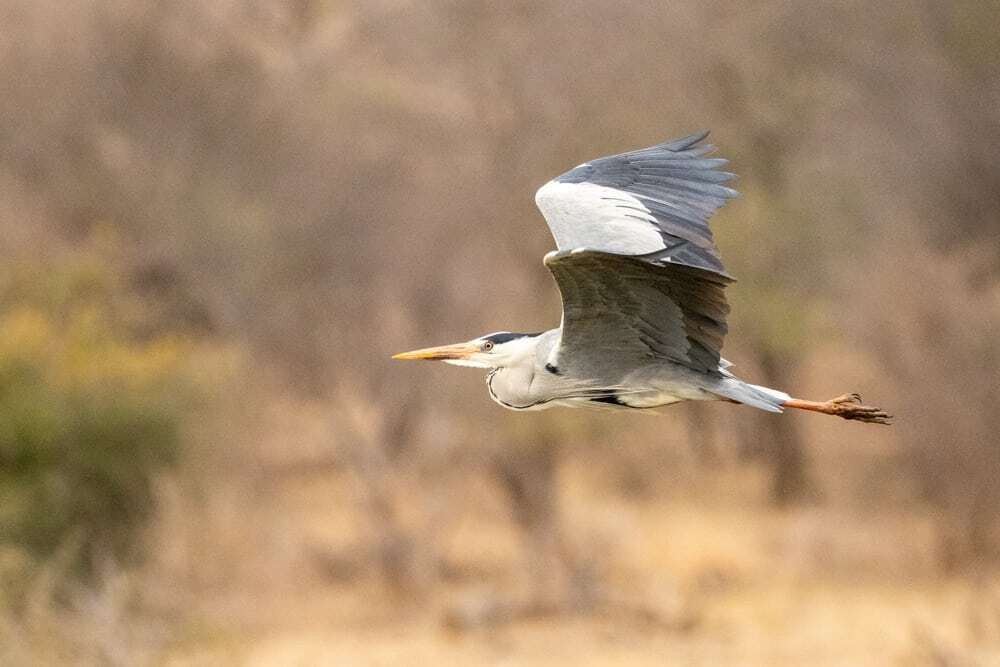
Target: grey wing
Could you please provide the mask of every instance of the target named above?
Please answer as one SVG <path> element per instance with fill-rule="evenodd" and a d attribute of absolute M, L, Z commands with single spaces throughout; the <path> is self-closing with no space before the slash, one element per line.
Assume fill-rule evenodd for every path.
<path fill-rule="evenodd" d="M 551 361 L 557 371 L 567 370 L 577 377 L 615 377 L 658 360 L 672 361 L 701 372 L 717 372 L 720 366 L 719 354 L 727 328 L 726 317 L 729 310 L 723 290 L 732 279 L 714 272 L 681 264 L 659 264 L 640 258 L 596 251 L 578 249 L 548 254 L 545 261 L 560 289 L 563 305 L 563 321 L 560 342 Z"/>
<path fill-rule="evenodd" d="M 707 222 L 713 213 L 737 192 L 723 185 L 734 176 L 718 170 L 727 160 L 704 157 L 715 148 L 703 142 L 706 132 L 619 155 L 592 160 L 552 180 L 540 189 L 535 197 L 560 250 L 547 256 L 545 262 L 557 281 L 563 300 L 563 320 L 560 344 L 555 348 L 553 360 L 579 374 L 606 377 L 658 360 L 669 360 L 702 372 L 717 372 L 722 364 L 719 353 L 726 330 L 727 305 L 723 288 L 732 280 L 726 273 Z"/>
<path fill-rule="evenodd" d="M 536 203 L 545 217 L 560 251 L 583 247 L 613 253 L 645 257 L 655 263 L 673 262 L 706 269 L 724 275 L 724 269 L 708 225 L 709 216 L 738 192 L 721 184 L 734 178 L 733 174 L 716 170 L 727 160 L 704 157 L 715 148 L 702 142 L 708 133 L 704 132 L 647 148 L 584 163 L 544 185 L 536 194 Z"/>

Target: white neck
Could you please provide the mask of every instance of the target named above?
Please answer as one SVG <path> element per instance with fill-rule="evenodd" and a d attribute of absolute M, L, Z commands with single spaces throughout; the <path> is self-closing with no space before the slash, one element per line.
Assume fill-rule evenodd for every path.
<path fill-rule="evenodd" d="M 531 336 L 513 340 L 495 348 L 493 355 L 494 359 L 491 363 L 491 367 L 509 367 L 525 365 L 533 365 L 536 349 L 540 340 L 540 336 Z"/>

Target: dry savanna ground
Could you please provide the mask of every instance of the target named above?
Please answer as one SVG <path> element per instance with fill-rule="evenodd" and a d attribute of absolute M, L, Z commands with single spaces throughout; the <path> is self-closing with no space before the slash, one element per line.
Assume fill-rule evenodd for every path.
<path fill-rule="evenodd" d="M 816 506 L 777 511 L 739 491 L 761 486 L 761 480 L 729 471 L 699 497 L 657 497 L 641 502 L 596 491 L 585 465 L 571 465 L 562 478 L 568 539 L 593 562 L 598 587 L 585 609 L 564 611 L 520 608 L 531 594 L 519 535 L 513 530 L 497 498 L 487 490 L 473 492 L 445 540 L 447 571 L 443 582 L 417 597 L 390 589 L 364 566 L 322 556 L 341 553 L 352 528 L 349 516 L 339 516 L 335 506 L 352 501 L 343 491 L 350 480 L 327 479 L 279 494 L 281 511 L 313 517 L 295 536 L 314 547 L 313 556 L 288 565 L 298 573 L 294 581 L 277 584 L 274 591 L 240 590 L 198 603 L 199 624 L 180 636 L 164 658 L 169 665 L 467 664 L 702 665 L 933 665 L 996 664 L 1000 659 L 1000 577 L 993 573 L 974 576 L 941 576 L 925 555 L 933 551 L 930 520 L 912 513 L 870 511 L 860 517 Z"/>

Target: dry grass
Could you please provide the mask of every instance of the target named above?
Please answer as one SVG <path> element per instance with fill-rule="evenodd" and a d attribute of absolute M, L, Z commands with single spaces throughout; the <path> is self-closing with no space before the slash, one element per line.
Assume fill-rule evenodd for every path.
<path fill-rule="evenodd" d="M 350 480 L 336 476 L 279 493 L 283 511 L 316 521 L 299 524 L 298 551 L 316 556 L 285 567 L 297 575 L 260 600 L 259 583 L 243 593 L 238 585 L 211 602 L 202 595 L 195 616 L 201 619 L 195 631 L 181 632 L 164 658 L 168 664 L 470 664 L 743 664 L 747 665 L 844 664 L 989 664 L 1000 658 L 1000 576 L 942 577 L 932 561 L 933 521 L 912 513 L 849 513 L 816 506 L 785 512 L 758 505 L 753 499 L 762 482 L 732 471 L 714 482 L 714 499 L 703 502 L 682 497 L 656 497 L 640 503 L 593 489 L 590 471 L 572 465 L 562 478 L 569 541 L 578 552 L 600 559 L 598 588 L 588 608 L 554 613 L 519 606 L 533 595 L 516 529 L 497 509 L 502 499 L 471 493 L 462 516 L 441 547 L 447 562 L 438 584 L 416 597 L 394 591 L 345 543 Z"/>
<path fill-rule="evenodd" d="M 149 535 L 150 557 L 143 566 L 123 571 L 109 564 L 97 587 L 80 589 L 67 603 L 55 603 L 49 583 L 59 576 L 57 562 L 36 582 L 28 609 L 0 622 L 6 664 L 166 664 L 175 665 L 372 664 L 671 664 L 988 665 L 1000 658 L 1000 574 L 987 565 L 958 574 L 942 574 L 936 556 L 936 516 L 901 500 L 900 492 L 884 494 L 875 505 L 855 498 L 841 476 L 858 446 L 817 437 L 813 456 L 825 497 L 795 508 L 779 509 L 767 503 L 768 468 L 741 464 L 723 446 L 710 474 L 689 473 L 656 485 L 625 476 L 614 452 L 591 449 L 561 459 L 557 481 L 561 551 L 542 571 L 550 586 L 538 586 L 535 545 L 512 514 L 503 485 L 484 466 L 457 477 L 433 473 L 433 489 L 407 474 L 393 479 L 393 526 L 387 530 L 371 512 L 370 486 L 330 440 L 331 423 L 320 403 L 275 400 L 272 410 L 247 424 L 267 436 L 253 451 L 224 447 L 197 472 L 162 481 L 160 516 Z M 656 446 L 673 457 L 655 464 L 657 477 L 694 455 L 675 439 Z M 446 505 L 428 531 L 428 504 Z M 677 408 L 651 423 L 676 424 Z"/>

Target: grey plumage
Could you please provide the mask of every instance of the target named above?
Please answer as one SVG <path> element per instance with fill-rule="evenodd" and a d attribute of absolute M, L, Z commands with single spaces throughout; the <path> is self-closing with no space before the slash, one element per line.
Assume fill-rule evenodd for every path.
<path fill-rule="evenodd" d="M 557 282 L 562 296 L 563 318 L 561 342 L 558 352 L 559 367 L 568 366 L 580 373 L 594 373 L 610 363 L 620 369 L 624 363 L 639 366 L 654 360 L 672 361 L 701 372 L 716 371 L 720 364 L 720 351 L 727 328 L 725 320 L 729 308 L 722 290 L 732 279 L 714 272 L 681 264 L 660 263 L 639 258 L 587 250 L 550 254 L 544 261 Z"/>
<path fill-rule="evenodd" d="M 703 133 L 640 150 L 591 161 L 563 174 L 541 188 L 536 199 L 561 249 L 544 259 L 562 294 L 563 312 L 560 341 L 554 353 L 557 367 L 569 369 L 573 375 L 615 382 L 644 367 L 675 365 L 700 375 L 698 385 L 706 385 L 721 377 L 720 352 L 727 329 L 726 319 L 729 309 L 723 290 L 733 279 L 725 272 L 708 226 L 708 217 L 737 192 L 718 184 L 734 176 L 713 170 L 727 161 L 702 157 L 714 148 L 700 143 L 708 133 Z M 631 240 L 642 234 L 647 245 L 634 245 L 630 254 L 620 252 L 629 243 L 615 234 Z M 566 201 L 583 202 L 572 209 L 573 217 L 566 215 Z M 663 391 L 655 383 L 648 391 Z M 588 204 L 593 214 L 585 215 Z M 658 240 L 648 235 L 655 230 Z"/>
<path fill-rule="evenodd" d="M 721 184 L 734 178 L 733 174 L 716 170 L 727 163 L 726 159 L 702 157 L 716 149 L 710 144 L 699 144 L 709 133 L 704 132 L 647 148 L 587 162 L 554 179 L 539 190 L 536 200 L 552 231 L 560 251 L 580 247 L 618 252 L 623 248 L 636 250 L 624 244 L 624 239 L 615 237 L 615 231 L 633 237 L 651 230 L 658 233 L 660 243 L 647 245 L 644 251 L 624 253 L 634 255 L 645 254 L 653 263 L 663 263 L 667 260 L 726 274 L 707 222 L 711 215 L 738 192 Z M 576 203 L 573 216 L 560 215 L 568 202 Z M 608 188 L 603 192 L 591 187 L 558 187 L 571 185 Z M 588 207 L 577 202 L 588 202 Z M 640 226 L 644 222 L 649 230 Z"/>
<path fill-rule="evenodd" d="M 491 398 L 511 409 L 539 409 L 557 405 L 608 408 L 651 408 L 686 400 L 727 400 L 774 412 L 790 406 L 868 422 L 888 423 L 889 416 L 877 408 L 862 405 L 854 393 L 821 403 L 791 399 L 785 392 L 749 384 L 735 377 L 719 354 L 727 331 L 725 287 L 734 280 L 725 270 L 707 222 L 714 212 L 738 193 L 724 184 L 735 176 L 719 170 L 727 160 L 706 157 L 715 147 L 703 143 L 707 131 L 639 150 L 589 161 L 544 184 L 535 197 L 558 247 L 544 259 L 561 293 L 563 314 L 560 327 L 540 334 L 495 333 L 464 343 L 395 355 L 403 359 L 440 359 L 457 364 L 491 369 L 487 379 Z"/>

